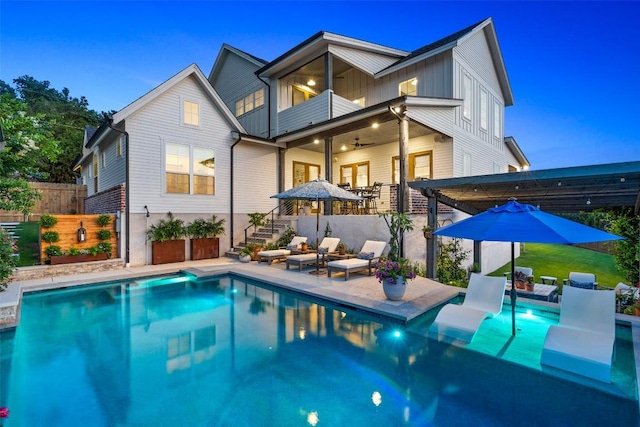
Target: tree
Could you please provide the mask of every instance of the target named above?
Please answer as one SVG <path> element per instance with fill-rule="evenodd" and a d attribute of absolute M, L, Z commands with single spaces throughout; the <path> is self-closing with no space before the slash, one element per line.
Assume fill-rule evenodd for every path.
<path fill-rule="evenodd" d="M 51 127 L 55 122 L 47 122 L 42 115 L 31 115 L 27 113 L 27 106 L 21 101 L 4 92 L 0 97 L 0 117 L 4 134 L 6 147 L 0 154 L 0 209 L 9 210 L 18 210 L 27 215 L 39 197 L 37 191 L 30 188 L 27 181 L 46 178 L 46 173 L 42 172 L 40 165 L 55 161 L 59 152 L 58 141 L 54 139 Z"/>
<path fill-rule="evenodd" d="M 640 268 L 639 264 L 640 260 L 639 236 L 640 230 L 640 217 L 634 215 L 629 211 L 621 212 L 609 212 L 609 222 L 608 230 L 612 233 L 623 237 L 626 239 L 615 241 L 616 254 L 614 255 L 618 269 L 622 271 L 625 275 L 626 280 L 631 284 L 640 283 Z"/>

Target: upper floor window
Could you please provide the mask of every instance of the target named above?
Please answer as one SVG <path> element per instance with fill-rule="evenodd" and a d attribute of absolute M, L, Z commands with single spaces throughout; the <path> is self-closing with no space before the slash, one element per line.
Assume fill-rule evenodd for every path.
<path fill-rule="evenodd" d="M 125 140 L 125 135 L 121 135 L 116 141 L 116 156 L 118 157 L 122 156 L 122 146 Z"/>
<path fill-rule="evenodd" d="M 468 152 L 463 152 L 463 170 L 462 172 L 463 176 L 471 176 L 472 174 L 472 166 L 471 162 L 472 162 L 471 154 Z"/>
<path fill-rule="evenodd" d="M 480 94 L 480 126 L 482 130 L 487 130 L 488 122 L 488 99 L 486 90 L 481 89 Z"/>
<path fill-rule="evenodd" d="M 183 123 L 188 125 L 199 126 L 199 105 L 196 103 L 188 101 L 183 101 Z"/>
<path fill-rule="evenodd" d="M 365 187 L 369 186 L 369 161 L 343 165 L 340 166 L 340 183 L 344 184 L 349 183 L 352 188 L 359 187 Z"/>
<path fill-rule="evenodd" d="M 236 101 L 236 117 L 240 116 L 260 106 L 264 105 L 264 89 L 260 89 L 246 96 L 242 99 Z"/>
<path fill-rule="evenodd" d="M 411 78 L 411 79 L 404 81 L 399 84 L 399 95 L 402 96 L 408 95 L 411 96 L 416 96 L 417 94 L 417 82 L 418 84 L 417 78 Z"/>
<path fill-rule="evenodd" d="M 193 179 L 194 183 L 193 190 L 193 194 L 200 194 L 215 195 L 215 165 L 214 150 L 205 148 L 193 147 L 193 154 L 194 163 L 193 174 Z"/>
<path fill-rule="evenodd" d="M 469 75 L 464 74 L 463 79 L 463 88 L 462 86 L 463 92 L 462 94 L 463 98 L 463 117 L 470 120 L 471 118 L 472 95 L 471 86 L 471 79 Z"/>
<path fill-rule="evenodd" d="M 167 143 L 165 155 L 166 181 L 166 193 L 175 193 L 190 194 L 190 163 L 189 146 L 182 144 Z"/>
<path fill-rule="evenodd" d="M 106 152 L 102 152 L 101 155 L 101 167 L 104 168 L 106 167 Z"/>

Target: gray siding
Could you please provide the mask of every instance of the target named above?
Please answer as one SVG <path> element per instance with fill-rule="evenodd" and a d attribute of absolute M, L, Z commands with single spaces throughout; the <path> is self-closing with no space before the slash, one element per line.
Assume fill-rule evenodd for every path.
<path fill-rule="evenodd" d="M 248 133 L 252 135 L 263 137 L 268 137 L 268 111 L 267 107 L 268 99 L 268 87 L 258 79 L 254 73 L 260 67 L 237 55 L 227 51 L 221 70 L 213 81 L 210 82 L 216 91 L 220 96 L 229 110 L 235 115 L 235 102 L 260 89 L 264 89 L 265 103 L 264 105 L 238 117 L 238 119 Z"/>
<path fill-rule="evenodd" d="M 340 46 L 331 45 L 328 50 L 336 56 L 348 63 L 371 75 L 372 75 L 388 67 L 394 63 L 400 58 L 396 57 L 392 57 Z"/>
<path fill-rule="evenodd" d="M 307 101 L 282 111 L 278 115 L 278 134 L 282 134 L 306 127 L 310 124 L 325 121 L 330 118 L 329 111 L 329 103 L 330 91 L 326 91 L 321 94 Z"/>
<path fill-rule="evenodd" d="M 107 143 L 103 143 L 100 149 L 100 157 L 103 151 L 106 155 L 106 164 L 103 168 L 101 161 L 99 163 L 99 177 L 98 181 L 99 191 L 103 191 L 125 182 L 126 170 L 125 143 L 122 144 L 121 156 L 116 156 L 116 142 L 119 138 L 119 134 L 117 139 L 112 139 Z"/>

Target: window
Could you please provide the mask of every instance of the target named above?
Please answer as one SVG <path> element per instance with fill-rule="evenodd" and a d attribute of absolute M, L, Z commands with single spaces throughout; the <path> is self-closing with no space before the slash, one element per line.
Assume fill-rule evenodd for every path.
<path fill-rule="evenodd" d="M 101 167 L 104 169 L 106 166 L 106 154 L 107 153 L 103 152 L 101 154 Z"/>
<path fill-rule="evenodd" d="M 472 95 L 471 88 L 471 79 L 466 73 L 463 77 L 463 101 L 464 99 L 463 106 L 463 117 L 470 120 L 471 118 Z"/>
<path fill-rule="evenodd" d="M 94 193 L 98 193 L 98 155 L 94 153 L 93 156 L 93 169 Z"/>
<path fill-rule="evenodd" d="M 418 83 L 416 78 L 411 78 L 411 79 L 404 81 L 399 84 L 399 95 L 402 96 L 408 95 L 410 96 L 414 95 L 413 96 L 417 95 L 417 83 Z"/>
<path fill-rule="evenodd" d="M 195 126 L 199 126 L 199 105 L 196 103 L 188 101 L 183 101 L 183 123 L 189 125 Z"/>
<path fill-rule="evenodd" d="M 180 144 L 166 143 L 166 166 L 166 193 L 175 193 L 190 194 L 190 165 L 189 146 Z"/>
<path fill-rule="evenodd" d="M 501 131 L 501 115 L 500 106 L 497 102 L 495 103 L 494 104 L 494 137 L 500 139 Z"/>
<path fill-rule="evenodd" d="M 200 147 L 194 147 L 184 144 L 167 143 L 165 155 L 166 185 L 166 193 L 189 194 L 198 194 L 215 195 L 215 165 L 214 150 Z M 193 188 L 191 188 L 191 182 L 193 182 Z"/>
<path fill-rule="evenodd" d="M 122 135 L 117 139 L 116 144 L 116 155 L 117 157 L 121 157 L 122 155 L 122 146 L 125 141 L 125 135 Z"/>
<path fill-rule="evenodd" d="M 410 153 L 408 156 L 408 181 L 414 181 L 424 178 L 431 179 L 432 177 L 432 151 L 422 151 L 424 152 Z M 394 156 L 392 159 L 392 183 L 397 185 L 400 181 L 400 173 L 399 156 Z"/>
<path fill-rule="evenodd" d="M 237 117 L 249 112 L 258 107 L 264 105 L 264 89 L 260 89 L 246 96 L 242 99 L 237 101 L 235 105 L 236 113 Z"/>
<path fill-rule="evenodd" d="M 488 103 L 487 93 L 485 89 L 481 89 L 480 94 L 480 126 L 482 129 L 487 130 L 488 123 L 488 106 L 487 101 Z"/>
<path fill-rule="evenodd" d="M 340 167 L 340 183 L 349 183 L 351 187 L 365 187 L 369 186 L 369 161 L 357 163 L 342 165 Z"/>
<path fill-rule="evenodd" d="M 215 166 L 214 151 L 215 150 L 195 147 L 193 148 L 194 168 L 193 172 L 194 182 L 193 194 L 204 194 L 211 195 L 215 194 Z"/>
<path fill-rule="evenodd" d="M 312 164 L 293 161 L 293 187 L 303 184 L 311 180 L 316 179 L 320 176 L 320 165 L 316 164 Z"/>
<path fill-rule="evenodd" d="M 463 152 L 463 176 L 471 176 L 472 172 L 471 161 L 471 154 L 467 152 Z"/>
<path fill-rule="evenodd" d="M 302 87 L 292 86 L 292 106 L 300 104 L 316 96 L 316 94 Z"/>

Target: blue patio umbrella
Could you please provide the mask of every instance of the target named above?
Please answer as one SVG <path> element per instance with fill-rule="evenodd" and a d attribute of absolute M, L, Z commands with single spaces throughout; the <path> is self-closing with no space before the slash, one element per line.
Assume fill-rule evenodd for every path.
<path fill-rule="evenodd" d="M 519 242 L 558 244 L 572 244 L 616 240 L 620 240 L 625 238 L 594 228 L 542 211 L 535 206 L 519 203 L 512 198 L 508 203 L 488 210 L 459 222 L 443 227 L 433 233 L 437 235 L 469 239 L 477 241 L 488 241 L 511 242 L 511 279 L 515 278 L 514 243 Z M 510 291 L 512 310 L 512 334 L 515 335 L 515 306 L 517 295 L 514 288 Z"/>
<path fill-rule="evenodd" d="M 332 200 L 345 201 L 361 201 L 365 199 L 349 191 L 343 189 L 321 178 L 317 178 L 308 182 L 272 196 L 270 198 L 316 201 L 318 208 L 316 211 L 316 249 L 319 244 L 319 202 Z M 319 266 L 319 253 L 317 252 L 317 258 L 315 274 L 320 273 Z"/>

